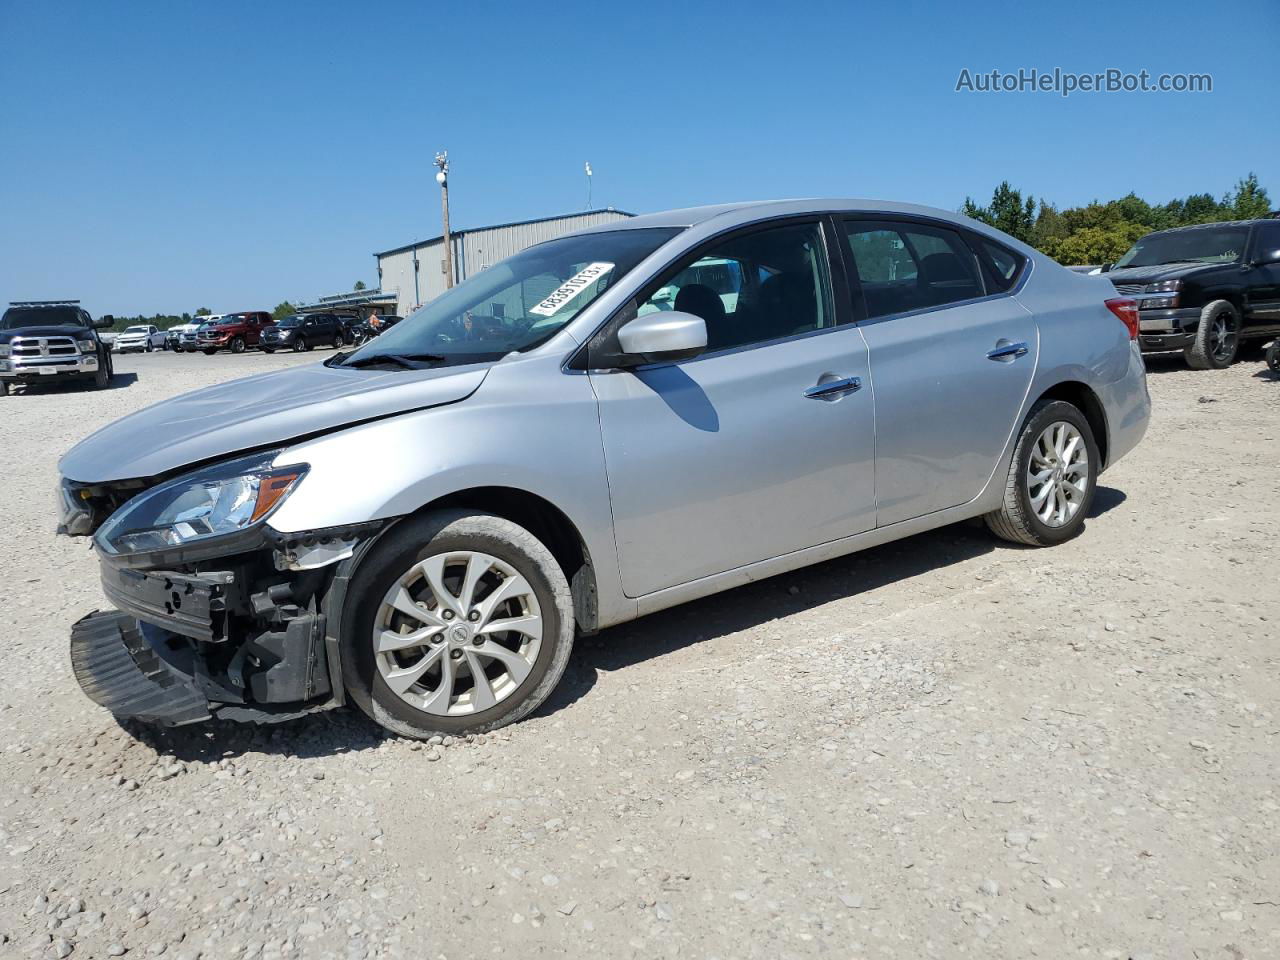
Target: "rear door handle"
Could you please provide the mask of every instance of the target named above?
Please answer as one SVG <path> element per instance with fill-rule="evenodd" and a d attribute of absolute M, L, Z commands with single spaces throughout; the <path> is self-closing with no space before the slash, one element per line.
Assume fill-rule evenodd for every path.
<path fill-rule="evenodd" d="M 847 377 L 818 383 L 805 389 L 804 394 L 806 398 L 826 400 L 833 400 L 850 393 L 855 392 L 861 388 L 861 379 L 857 377 Z"/>
<path fill-rule="evenodd" d="M 992 360 L 1010 362 L 1027 354 L 1030 351 L 1026 342 L 1012 342 L 1001 339 L 993 349 L 987 352 L 987 357 Z"/>

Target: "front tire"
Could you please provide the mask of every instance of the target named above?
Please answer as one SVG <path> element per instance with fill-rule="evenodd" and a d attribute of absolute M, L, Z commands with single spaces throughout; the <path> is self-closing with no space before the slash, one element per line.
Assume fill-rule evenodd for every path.
<path fill-rule="evenodd" d="M 293 341 L 292 348 L 294 352 L 303 352 L 309 349 L 308 345 L 303 337 L 299 336 Z"/>
<path fill-rule="evenodd" d="M 356 569 L 348 595 L 354 599 L 342 624 L 342 664 L 351 698 L 371 719 L 397 734 L 417 738 L 486 732 L 519 720 L 541 705 L 559 682 L 569 658 L 575 631 L 572 599 L 565 576 L 547 548 L 528 531 L 504 518 L 452 509 L 406 520 L 388 532 Z"/>
<path fill-rule="evenodd" d="M 235 354 L 239 354 L 244 352 L 246 348 L 245 340 L 241 337 L 234 337 L 230 345 L 231 352 Z"/>
<path fill-rule="evenodd" d="M 1007 478 L 1003 506 L 984 517 L 990 530 L 1006 541 L 1033 546 L 1052 546 L 1075 537 L 1081 530 L 1093 499 L 1100 462 L 1100 455 L 1091 427 L 1082 412 L 1072 404 L 1063 401 L 1041 400 L 1029 412 L 1017 442 Z"/>
<path fill-rule="evenodd" d="M 1203 308 L 1194 341 L 1184 349 L 1184 357 L 1189 367 L 1199 370 L 1224 369 L 1235 361 L 1239 347 L 1240 318 L 1235 308 L 1229 301 L 1219 300 L 1208 304 Z"/>
<path fill-rule="evenodd" d="M 1280 374 L 1280 340 L 1277 340 L 1268 347 L 1265 354 L 1265 360 L 1269 369 L 1275 373 Z"/>

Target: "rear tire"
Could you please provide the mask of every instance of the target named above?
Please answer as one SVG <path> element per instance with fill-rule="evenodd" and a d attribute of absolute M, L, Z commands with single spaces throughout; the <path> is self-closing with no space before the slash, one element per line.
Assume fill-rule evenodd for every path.
<path fill-rule="evenodd" d="M 10 393 L 10 387 L 7 380 L 0 380 L 0 397 L 7 397 Z"/>
<path fill-rule="evenodd" d="M 1280 374 L 1280 340 L 1277 340 L 1268 347 L 1265 356 L 1266 363 L 1269 369 L 1275 373 Z"/>
<path fill-rule="evenodd" d="M 357 567 L 347 595 L 352 598 L 342 629 L 342 665 L 351 699 L 373 720 L 397 734 L 417 738 L 487 732 L 525 717 L 545 701 L 560 680 L 572 649 L 575 629 L 572 600 L 566 577 L 546 547 L 525 529 L 501 517 L 462 510 L 447 510 L 405 520 L 387 533 Z M 439 562 L 436 579 L 450 595 L 443 603 L 420 565 L 435 558 Z M 485 625 L 518 618 L 526 624 L 525 630 L 485 632 Z M 408 645 L 387 647 L 386 640 L 421 632 L 428 636 Z M 474 681 L 477 667 L 486 675 L 482 685 Z M 497 607 L 485 603 L 506 590 Z M 408 602 L 388 605 L 398 594 Z M 526 626 L 536 621 L 536 640 Z M 419 611 L 415 617 L 396 611 Z M 402 690 L 392 690 L 388 677 Z M 470 640 L 454 636 L 470 632 Z"/>
<path fill-rule="evenodd" d="M 204 348 L 203 353 L 208 356 L 211 356 L 217 353 L 217 348 Z"/>
<path fill-rule="evenodd" d="M 1235 361 L 1239 347 L 1240 318 L 1234 307 L 1229 301 L 1219 300 L 1208 304 L 1203 308 L 1194 341 L 1184 349 L 1184 357 L 1189 367 L 1200 370 L 1225 369 Z"/>
<path fill-rule="evenodd" d="M 262 347 L 261 349 L 263 353 L 269 354 L 273 354 L 275 352 L 275 348 L 267 347 Z"/>
<path fill-rule="evenodd" d="M 1100 462 L 1100 455 L 1090 426 L 1082 411 L 1065 401 L 1043 400 L 1033 406 L 1020 433 L 1009 469 L 1002 508 L 985 515 L 987 526 L 997 536 L 1010 542 L 1034 546 L 1051 546 L 1076 537 L 1082 528 L 1093 499 Z M 1059 436 L 1065 439 L 1060 448 L 1054 449 L 1054 439 Z"/>
<path fill-rule="evenodd" d="M 340 350 L 346 344 L 343 336 L 340 332 L 334 335 L 331 346 L 335 350 Z"/>

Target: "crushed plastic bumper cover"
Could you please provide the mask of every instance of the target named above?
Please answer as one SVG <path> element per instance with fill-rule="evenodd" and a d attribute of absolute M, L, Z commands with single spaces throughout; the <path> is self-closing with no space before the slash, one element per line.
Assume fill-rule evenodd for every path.
<path fill-rule="evenodd" d="M 153 650 L 133 617 L 119 611 L 95 611 L 73 625 L 71 637 L 71 661 L 76 678 L 87 696 L 117 716 L 134 718 L 164 725 L 179 725 L 203 721 L 211 718 L 210 705 L 189 680 L 168 666 Z"/>

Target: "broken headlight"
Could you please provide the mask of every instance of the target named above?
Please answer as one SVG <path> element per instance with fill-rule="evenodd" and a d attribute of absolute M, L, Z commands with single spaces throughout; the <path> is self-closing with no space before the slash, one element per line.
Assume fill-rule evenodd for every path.
<path fill-rule="evenodd" d="M 111 554 L 131 554 L 172 548 L 244 530 L 265 519 L 288 495 L 308 469 L 299 463 L 276 469 L 271 465 L 278 451 L 225 462 L 163 483 L 129 500 L 105 521 L 94 539 L 99 548 Z"/>

